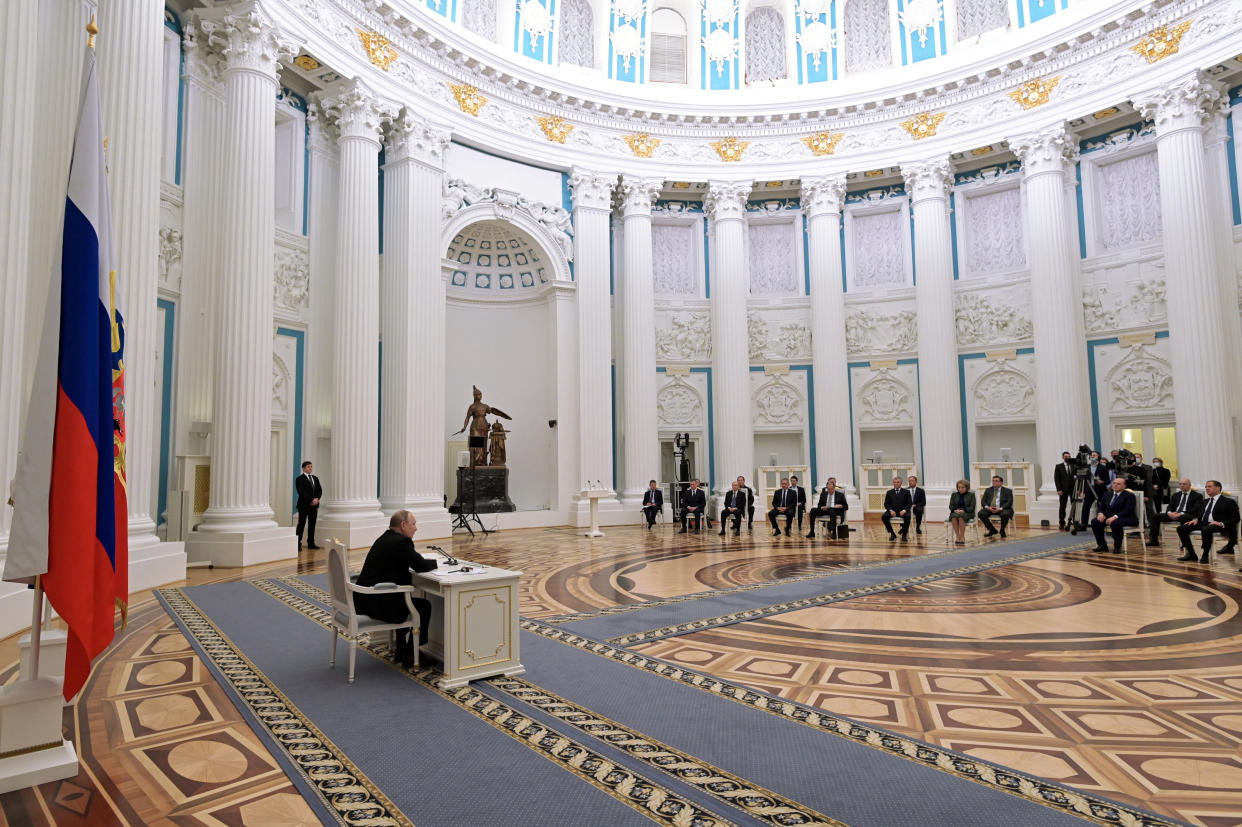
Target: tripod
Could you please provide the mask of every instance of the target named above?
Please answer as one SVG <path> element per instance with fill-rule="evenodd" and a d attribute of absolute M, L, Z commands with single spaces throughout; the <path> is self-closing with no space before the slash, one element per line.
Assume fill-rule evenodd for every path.
<path fill-rule="evenodd" d="M 1090 475 L 1088 469 L 1081 469 L 1075 473 L 1073 488 L 1071 493 L 1067 521 L 1071 527 L 1070 532 L 1073 537 L 1080 531 L 1085 529 L 1086 523 L 1086 514 L 1082 513 L 1086 489 Z"/>
<path fill-rule="evenodd" d="M 451 528 L 451 533 L 461 528 L 465 528 L 473 538 L 474 532 L 469 523 L 472 519 L 485 536 L 491 533 L 483 525 L 477 510 L 477 483 L 475 457 L 474 449 L 486 447 L 486 437 L 471 435 L 468 438 L 468 447 L 470 451 L 469 479 L 470 503 L 470 511 L 466 511 L 465 502 L 459 502 L 458 510 Z"/>

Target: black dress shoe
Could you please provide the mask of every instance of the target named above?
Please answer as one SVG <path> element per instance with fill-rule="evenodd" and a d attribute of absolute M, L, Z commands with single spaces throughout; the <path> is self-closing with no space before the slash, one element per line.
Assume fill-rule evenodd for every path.
<path fill-rule="evenodd" d="M 781 532 L 778 530 L 774 530 L 772 535 L 777 537 L 781 536 Z"/>
<path fill-rule="evenodd" d="M 1099 553 L 1106 553 L 1110 550 L 1105 546 L 1098 546 L 1091 551 Z"/>
<path fill-rule="evenodd" d="M 1205 551 L 1199 559 L 1199 564 L 1210 564 L 1210 551 Z"/>
<path fill-rule="evenodd" d="M 1112 553 L 1117 554 L 1122 554 L 1123 550 L 1119 547 L 1115 547 L 1112 549 Z"/>
<path fill-rule="evenodd" d="M 905 533 L 901 533 L 900 538 L 901 542 L 908 542 L 908 535 Z"/>
<path fill-rule="evenodd" d="M 923 533 L 921 529 L 922 528 L 916 528 L 916 534 L 920 535 Z"/>
<path fill-rule="evenodd" d="M 734 536 L 740 536 L 740 528 L 735 528 L 733 532 Z"/>
<path fill-rule="evenodd" d="M 1148 546 L 1157 548 L 1161 547 L 1161 542 L 1158 540 L 1152 540 L 1148 542 Z"/>
<path fill-rule="evenodd" d="M 896 533 L 890 532 L 889 537 L 889 541 L 896 541 L 897 537 Z"/>
<path fill-rule="evenodd" d="M 1232 545 L 1228 545 L 1217 552 L 1217 554 L 1222 555 L 1233 555 L 1235 552 L 1235 547 Z"/>
<path fill-rule="evenodd" d="M 990 529 L 985 532 L 984 537 L 990 537 L 995 536 L 999 533 L 994 529 Z"/>
<path fill-rule="evenodd" d="M 1197 557 L 1192 551 L 1187 551 L 1181 556 L 1175 559 L 1178 561 L 1187 562 L 1192 562 L 1197 561 Z"/>
<path fill-rule="evenodd" d="M 687 529 L 683 528 L 678 532 L 679 534 L 683 533 L 687 533 Z"/>
<path fill-rule="evenodd" d="M 965 541 L 960 540 L 956 540 L 955 539 L 954 544 L 958 546 L 963 546 L 965 545 Z"/>
<path fill-rule="evenodd" d="M 786 529 L 784 533 L 786 537 L 787 536 L 790 536 L 790 530 L 788 529 Z"/>
<path fill-rule="evenodd" d="M 806 538 L 815 538 L 815 534 L 813 531 L 805 535 Z"/>
<path fill-rule="evenodd" d="M 1007 538 L 1007 536 L 1006 529 L 1001 529 L 999 533 L 1002 539 L 1003 538 Z"/>
<path fill-rule="evenodd" d="M 726 532 L 722 529 L 719 533 L 719 536 L 724 536 Z"/>

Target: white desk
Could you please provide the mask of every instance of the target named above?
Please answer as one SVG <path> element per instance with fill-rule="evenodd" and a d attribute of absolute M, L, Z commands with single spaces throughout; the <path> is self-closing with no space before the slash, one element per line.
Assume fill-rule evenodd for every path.
<path fill-rule="evenodd" d="M 440 688 L 451 689 L 476 679 L 498 675 L 517 675 L 526 672 L 519 659 L 519 606 L 518 579 L 522 572 L 491 568 L 469 573 L 451 573 L 465 565 L 479 567 L 467 561 L 447 566 L 440 560 L 440 569 L 430 572 L 413 574 L 413 581 L 432 604 L 432 616 L 425 650 L 442 661 L 444 677 L 439 681 Z"/>

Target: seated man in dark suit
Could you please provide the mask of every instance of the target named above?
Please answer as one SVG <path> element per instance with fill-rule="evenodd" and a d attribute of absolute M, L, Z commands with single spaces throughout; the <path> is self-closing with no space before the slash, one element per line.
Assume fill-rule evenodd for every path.
<path fill-rule="evenodd" d="M 1170 498 L 1167 510 L 1161 511 L 1157 514 L 1150 527 L 1149 545 L 1159 546 L 1162 523 L 1170 522 L 1176 523 L 1180 531 L 1180 526 L 1202 513 L 1203 496 L 1192 488 L 1190 478 L 1184 478 L 1179 481 L 1178 490 L 1174 492 Z M 1194 553 L 1187 533 L 1181 544 L 1183 551 L 1194 560 Z"/>
<path fill-rule="evenodd" d="M 884 509 L 881 519 L 889 534 L 889 541 L 896 540 L 897 536 L 892 527 L 891 520 L 896 517 L 902 521 L 901 536 L 902 541 L 907 540 L 909 525 L 911 517 L 911 496 L 909 491 L 902 487 L 902 481 L 900 477 L 894 477 L 892 481 L 893 487 L 885 493 Z"/>
<path fill-rule="evenodd" d="M 398 585 L 412 585 L 411 571 L 426 572 L 437 568 L 436 561 L 423 558 L 414 548 L 412 538 L 416 530 L 416 519 L 409 511 L 401 510 L 391 515 L 389 528 L 377 539 L 368 552 L 361 571 L 356 581 L 357 585 L 370 587 L 380 583 L 392 583 Z M 384 595 L 354 594 L 354 604 L 357 612 L 387 623 L 400 623 L 409 617 L 404 594 Z M 431 607 L 430 602 L 424 598 L 411 598 L 420 618 L 419 645 L 427 644 Z M 406 667 L 412 665 L 414 649 L 407 630 L 398 632 L 395 656 Z"/>
<path fill-rule="evenodd" d="M 785 517 L 785 534 L 789 536 L 792 522 L 797 512 L 797 494 L 790 489 L 790 480 L 786 478 L 781 480 L 781 487 L 773 493 L 772 506 L 768 513 L 768 519 L 774 530 L 774 536 L 779 536 L 781 532 L 777 522 L 779 517 Z"/>
<path fill-rule="evenodd" d="M 737 478 L 740 490 L 744 492 L 747 498 L 747 526 L 750 531 L 753 527 L 753 521 L 755 510 L 755 499 L 753 489 L 747 485 L 744 476 L 739 475 Z"/>
<path fill-rule="evenodd" d="M 805 537 L 815 538 L 815 526 L 818 519 L 826 517 L 828 521 L 828 536 L 832 539 L 838 539 L 840 530 L 848 505 L 844 493 L 836 488 L 836 477 L 828 479 L 821 492 L 817 506 L 811 509 L 809 513 L 810 531 Z"/>
<path fill-rule="evenodd" d="M 923 520 L 923 516 L 926 505 L 926 491 L 917 485 L 918 478 L 912 475 L 908 477 L 908 490 L 911 495 L 911 508 L 916 530 L 916 534 L 922 534 L 921 528 Z"/>
<path fill-rule="evenodd" d="M 696 478 L 690 481 L 690 487 L 683 495 L 680 533 L 687 533 L 687 521 L 693 519 L 696 531 L 701 528 L 706 509 L 706 496 L 704 491 L 699 488 L 700 481 Z"/>
<path fill-rule="evenodd" d="M 1222 533 L 1226 536 L 1227 545 L 1219 551 L 1221 555 L 1234 554 L 1237 538 L 1239 519 L 1239 507 L 1235 500 L 1222 494 L 1222 487 L 1220 481 L 1210 480 L 1205 484 L 1205 496 L 1201 513 L 1179 526 L 1178 533 L 1185 546 L 1189 546 L 1189 534 L 1195 531 L 1200 531 L 1202 553 L 1198 560 L 1202 564 L 1210 563 L 1210 550 L 1215 534 Z M 1188 550 L 1179 560 L 1184 561 L 1194 561 L 1193 550 Z"/>
<path fill-rule="evenodd" d="M 802 530 L 803 520 L 806 509 L 807 498 L 805 488 L 801 486 L 797 477 L 791 475 L 790 480 L 790 489 L 796 493 L 798 503 L 797 508 L 797 517 L 799 532 Z"/>
<path fill-rule="evenodd" d="M 977 516 L 986 528 L 985 537 L 997 535 L 997 531 L 993 526 L 991 520 L 996 517 L 1000 517 L 1000 537 L 1007 537 L 1006 531 L 1008 524 L 1014 516 L 1012 489 L 1005 487 L 1001 476 L 993 476 L 991 486 L 983 492 L 981 499 L 981 508 Z"/>
<path fill-rule="evenodd" d="M 1108 552 L 1105 538 L 1106 529 L 1111 531 L 1113 539 L 1113 553 L 1121 554 L 1125 528 L 1138 526 L 1137 500 L 1134 494 L 1126 489 L 1124 477 L 1116 477 L 1111 484 L 1111 493 L 1100 500 L 1098 513 L 1091 523 L 1092 530 L 1096 538 L 1097 546 L 1093 551 Z"/>
<path fill-rule="evenodd" d="M 747 498 L 738 481 L 734 480 L 731 484 L 731 490 L 726 494 L 722 503 L 720 515 L 721 529 L 719 533 L 722 537 L 726 532 L 728 519 L 733 519 L 733 530 L 735 535 L 739 535 L 741 522 L 746 513 L 747 503 Z"/>
<path fill-rule="evenodd" d="M 646 520 L 648 531 L 652 527 L 658 514 L 661 513 L 663 504 L 663 495 L 657 484 L 656 480 L 649 480 L 649 488 L 644 494 L 642 505 L 642 509 Z"/>

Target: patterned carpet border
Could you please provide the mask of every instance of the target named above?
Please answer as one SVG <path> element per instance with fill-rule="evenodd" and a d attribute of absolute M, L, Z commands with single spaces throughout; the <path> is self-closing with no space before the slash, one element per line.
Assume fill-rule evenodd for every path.
<path fill-rule="evenodd" d="M 227 686 L 239 697 L 273 742 L 292 762 L 297 771 L 316 793 L 338 824 L 374 827 L 412 827 L 411 823 L 389 799 L 243 654 L 180 588 L 160 588 L 155 592 L 215 668 Z"/>
<path fill-rule="evenodd" d="M 946 578 L 1014 564 L 1091 547 L 1091 543 L 1038 551 L 941 570 L 891 581 L 774 604 L 637 632 L 608 639 L 608 643 L 624 646 L 653 641 L 797 610 L 825 605 L 853 598 L 921 584 Z M 848 569 L 852 573 L 861 569 Z M 730 590 L 723 590 L 721 594 L 727 594 Z M 791 578 L 780 583 L 790 582 Z"/>
<path fill-rule="evenodd" d="M 388 661 L 389 647 L 385 644 L 373 644 L 363 635 L 358 642 L 358 647 L 387 662 L 393 668 L 404 672 L 430 690 L 447 699 L 575 775 L 655 821 L 675 827 L 729 827 L 731 823 L 681 797 L 650 780 L 614 763 L 598 753 L 548 728 L 469 685 L 447 690 L 438 687 L 439 672 L 429 668 L 404 669 Z M 246 582 L 325 628 L 329 628 L 330 613 L 319 605 L 286 588 L 276 579 L 262 579 Z M 308 594 L 327 596 L 321 589 L 299 581 L 298 588 Z M 794 821 L 789 824 L 814 823 Z"/>
<path fill-rule="evenodd" d="M 521 629 L 599 656 L 810 727 L 834 735 L 871 746 L 922 765 L 932 767 L 959 778 L 975 782 L 1048 807 L 1077 815 L 1097 823 L 1130 827 L 1177 827 L 1180 823 L 1081 792 L 1049 783 L 1039 778 L 994 765 L 880 729 L 828 714 L 818 709 L 768 695 L 604 642 L 592 640 L 574 632 L 529 619 L 521 619 Z"/>

